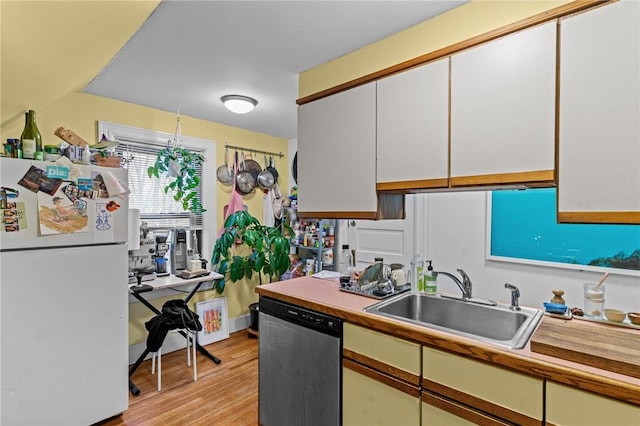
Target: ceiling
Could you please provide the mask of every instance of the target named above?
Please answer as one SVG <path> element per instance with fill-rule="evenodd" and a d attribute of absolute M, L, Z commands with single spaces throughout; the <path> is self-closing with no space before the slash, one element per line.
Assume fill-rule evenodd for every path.
<path fill-rule="evenodd" d="M 429 19 L 467 2 L 454 0 L 404 1 L 265 1 L 170 1 L 164 0 L 121 50 L 82 91 L 89 93 L 167 111 L 176 112 L 193 117 L 289 139 L 297 136 L 296 100 L 298 96 L 298 74 Z M 254 111 L 240 115 L 226 111 L 219 98 L 226 94 L 239 94 L 254 97 L 259 103 Z"/>

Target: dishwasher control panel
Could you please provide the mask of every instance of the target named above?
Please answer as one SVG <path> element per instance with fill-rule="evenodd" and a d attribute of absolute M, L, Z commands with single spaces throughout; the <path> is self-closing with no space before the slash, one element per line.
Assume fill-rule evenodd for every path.
<path fill-rule="evenodd" d="M 341 337 L 343 321 L 338 318 L 318 312 L 265 297 L 260 297 L 259 306 L 259 311 L 264 314 L 271 315 L 293 323 L 325 333 Z"/>
<path fill-rule="evenodd" d="M 339 320 L 332 318 L 327 318 L 326 316 L 313 312 L 303 311 L 299 314 L 303 323 L 309 324 L 336 330 L 339 328 Z M 292 315 L 296 315 L 295 313 Z"/>

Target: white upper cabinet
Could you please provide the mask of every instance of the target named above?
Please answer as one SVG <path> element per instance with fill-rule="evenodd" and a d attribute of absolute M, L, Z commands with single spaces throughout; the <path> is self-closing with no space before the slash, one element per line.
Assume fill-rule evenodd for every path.
<path fill-rule="evenodd" d="M 640 3 L 636 0 L 624 0 L 561 20 L 559 155 L 558 221 L 571 222 L 640 223 Z"/>
<path fill-rule="evenodd" d="M 506 36 L 451 56 L 451 186 L 532 182 L 553 184 L 555 179 L 555 124 L 556 26 L 554 21 Z"/>
<path fill-rule="evenodd" d="M 298 109 L 298 214 L 302 217 L 315 217 L 326 218 L 335 217 L 374 218 L 377 211 L 376 178 L 376 83 L 373 82 L 302 105 Z"/>
<path fill-rule="evenodd" d="M 377 189 L 401 189 L 439 187 L 446 187 L 448 183 L 448 102 L 449 59 L 447 58 L 379 80 L 377 86 Z"/>

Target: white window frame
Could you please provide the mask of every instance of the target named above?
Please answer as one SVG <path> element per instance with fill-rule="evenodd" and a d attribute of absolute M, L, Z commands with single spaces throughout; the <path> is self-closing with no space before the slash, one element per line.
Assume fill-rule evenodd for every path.
<path fill-rule="evenodd" d="M 206 161 L 202 169 L 202 205 L 206 210 L 203 214 L 203 229 L 201 239 L 201 254 L 206 260 L 211 255 L 214 242 L 213 238 L 217 232 L 217 211 L 216 178 L 214 174 L 216 159 L 216 142 L 182 135 L 183 146 L 187 149 L 196 149 L 202 151 Z M 105 135 L 109 140 L 139 142 L 153 144 L 163 147 L 167 145 L 167 141 L 174 140 L 175 134 L 168 133 L 103 121 L 98 120 L 98 139 Z"/>

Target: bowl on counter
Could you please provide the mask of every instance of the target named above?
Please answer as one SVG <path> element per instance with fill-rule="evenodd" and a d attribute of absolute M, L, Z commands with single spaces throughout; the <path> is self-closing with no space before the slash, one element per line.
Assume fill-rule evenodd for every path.
<path fill-rule="evenodd" d="M 604 313 L 607 320 L 615 322 L 622 322 L 626 317 L 626 313 L 623 311 L 615 309 L 604 309 Z"/>
<path fill-rule="evenodd" d="M 628 315 L 630 322 L 636 325 L 640 325 L 640 312 L 629 312 Z"/>

